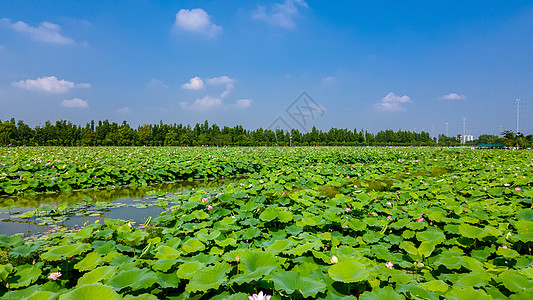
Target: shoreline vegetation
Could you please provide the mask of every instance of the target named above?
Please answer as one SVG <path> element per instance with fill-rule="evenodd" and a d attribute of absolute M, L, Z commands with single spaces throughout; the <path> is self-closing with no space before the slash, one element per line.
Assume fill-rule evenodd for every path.
<path fill-rule="evenodd" d="M 462 146 L 460 134 L 452 137 L 441 134 L 437 137 L 431 137 L 429 133 L 424 131 L 418 132 L 400 130 L 396 131 L 389 129 L 374 134 L 362 129 L 342 129 L 332 128 L 327 131 L 323 131 L 313 127 L 309 132 L 302 132 L 297 129 L 286 130 L 280 129 L 266 129 L 260 128 L 253 130 L 246 129 L 239 125 L 232 127 L 220 127 L 215 124 L 209 124 L 207 120 L 202 124 L 191 125 L 175 124 L 143 124 L 134 129 L 125 120 L 120 124 L 106 120 L 97 122 L 91 121 L 84 125 L 77 125 L 65 120 L 59 120 L 54 123 L 48 121 L 42 126 L 31 127 L 20 120 L 16 121 L 13 117 L 10 121 L 0 121 L 0 146 L 129 146 L 277 146 L 442 146 Z M 515 147 L 527 148 L 533 146 L 533 135 L 516 134 L 511 131 L 504 131 L 501 138 L 495 135 L 483 134 L 473 141 L 466 142 L 465 145 L 470 146 L 481 144 L 504 144 Z"/>

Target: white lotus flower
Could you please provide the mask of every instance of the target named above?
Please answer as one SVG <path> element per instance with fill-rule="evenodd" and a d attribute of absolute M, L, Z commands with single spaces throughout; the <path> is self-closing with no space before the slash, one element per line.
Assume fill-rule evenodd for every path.
<path fill-rule="evenodd" d="M 259 294 L 253 294 L 252 296 L 248 296 L 249 300 L 269 300 L 271 297 L 271 295 L 262 294 L 264 293 L 261 291 L 260 290 Z"/>

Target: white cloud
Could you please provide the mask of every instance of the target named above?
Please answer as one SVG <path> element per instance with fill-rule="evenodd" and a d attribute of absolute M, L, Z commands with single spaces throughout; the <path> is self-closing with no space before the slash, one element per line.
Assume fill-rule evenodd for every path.
<path fill-rule="evenodd" d="M 153 77 L 147 84 L 146 82 L 146 87 L 151 88 L 168 88 L 168 84 L 167 86 L 163 81 L 157 79 L 153 79 Z"/>
<path fill-rule="evenodd" d="M 213 85 L 218 85 L 225 84 L 226 86 L 225 90 L 221 93 L 220 97 L 223 98 L 227 97 L 231 91 L 234 87 L 234 82 L 235 80 L 225 75 L 223 76 L 211 78 L 207 80 L 208 84 Z"/>
<path fill-rule="evenodd" d="M 75 44 L 75 41 L 72 39 L 64 36 L 60 33 L 61 29 L 59 25 L 48 22 L 44 22 L 40 23 L 38 27 L 33 27 L 29 25 L 24 22 L 20 21 L 13 23 L 7 18 L 2 18 L 4 19 L 0 19 L 0 23 L 6 24 L 9 28 L 15 31 L 25 34 L 29 35 L 32 39 L 44 42 L 64 45 L 68 45 Z"/>
<path fill-rule="evenodd" d="M 447 100 L 462 100 L 466 99 L 466 96 L 457 94 L 458 93 L 450 93 L 445 95 L 441 97 L 440 98 L 440 99 Z"/>
<path fill-rule="evenodd" d="M 184 110 L 201 111 L 205 111 L 209 110 L 213 108 L 220 107 L 222 104 L 222 99 L 220 98 L 214 97 L 207 95 L 207 96 L 195 100 L 193 104 L 189 104 L 188 102 L 181 102 L 180 105 Z"/>
<path fill-rule="evenodd" d="M 181 86 L 183 89 L 194 90 L 199 90 L 204 88 L 204 84 L 203 80 L 199 77 L 198 76 L 191 78 L 188 83 L 186 83 Z"/>
<path fill-rule="evenodd" d="M 253 100 L 251 99 L 240 99 L 236 101 L 236 106 L 240 108 L 246 108 L 251 106 L 253 102 Z"/>
<path fill-rule="evenodd" d="M 131 112 L 131 109 L 130 108 L 126 106 L 127 107 L 124 107 L 117 109 L 117 112 L 121 114 L 126 114 Z"/>
<path fill-rule="evenodd" d="M 82 98 L 74 98 L 70 100 L 63 100 L 61 104 L 61 106 L 71 108 L 88 108 L 88 102 L 85 100 L 80 99 Z"/>
<path fill-rule="evenodd" d="M 63 79 L 59 80 L 54 76 L 47 77 L 40 77 L 34 81 L 33 79 L 21 80 L 17 82 L 13 82 L 12 86 L 29 90 L 34 91 L 43 91 L 53 93 L 64 93 L 68 91 L 73 88 L 88 88 L 92 85 L 86 83 L 82 83 L 76 84 L 72 82 L 64 80 Z"/>
<path fill-rule="evenodd" d="M 257 10 L 252 12 L 252 18 L 262 20 L 274 25 L 287 28 L 291 28 L 295 27 L 294 18 L 295 17 L 300 14 L 299 7 L 307 8 L 308 7 L 307 3 L 303 0 L 286 0 L 282 3 L 274 4 L 271 8 L 269 13 L 264 6 L 258 6 Z"/>
<path fill-rule="evenodd" d="M 379 103 L 375 104 L 375 107 L 382 110 L 391 111 L 404 111 L 407 109 L 401 105 L 408 103 L 412 103 L 413 101 L 407 96 L 406 95 L 402 96 L 398 96 L 393 93 L 394 92 L 389 92 L 385 97 L 383 97 Z"/>
<path fill-rule="evenodd" d="M 204 35 L 208 37 L 213 37 L 222 32 L 222 27 L 216 25 L 211 22 L 210 17 L 207 12 L 200 8 L 194 9 L 181 9 L 176 15 L 174 26 L 175 29 L 180 29 L 191 32 L 198 33 Z"/>

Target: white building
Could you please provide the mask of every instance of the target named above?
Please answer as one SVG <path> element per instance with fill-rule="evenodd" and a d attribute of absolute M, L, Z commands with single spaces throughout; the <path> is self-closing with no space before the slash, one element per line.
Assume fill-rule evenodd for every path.
<path fill-rule="evenodd" d="M 474 136 L 472 135 L 462 135 L 461 138 L 461 143 L 464 144 L 469 141 L 473 141 L 474 140 Z"/>

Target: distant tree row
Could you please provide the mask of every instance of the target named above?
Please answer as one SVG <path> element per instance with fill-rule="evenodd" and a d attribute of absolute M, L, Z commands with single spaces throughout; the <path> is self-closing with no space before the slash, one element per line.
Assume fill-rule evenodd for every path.
<path fill-rule="evenodd" d="M 240 126 L 229 127 L 225 126 L 221 128 L 215 124 L 209 125 L 208 121 L 194 126 L 178 124 L 144 124 L 133 129 L 125 120 L 120 124 L 106 120 L 97 122 L 93 120 L 83 126 L 74 124 L 69 121 L 61 120 L 52 123 L 48 121 L 42 126 L 31 127 L 20 120 L 11 119 L 10 121 L 0 121 L 0 145 L 69 146 L 160 146 L 164 145 L 183 146 L 196 146 L 200 145 L 221 146 L 271 146 L 275 145 L 284 146 L 345 145 L 406 146 L 455 146 L 461 144 L 457 138 L 440 135 L 438 139 L 430 137 L 429 133 L 423 131 L 419 133 L 400 130 L 396 131 L 390 130 L 381 131 L 376 134 L 370 133 L 364 130 L 354 130 L 331 128 L 328 132 L 319 130 L 313 127 L 311 131 L 303 133 L 297 129 L 287 130 L 278 129 L 274 130 L 260 128 L 255 130 L 247 130 Z"/>

